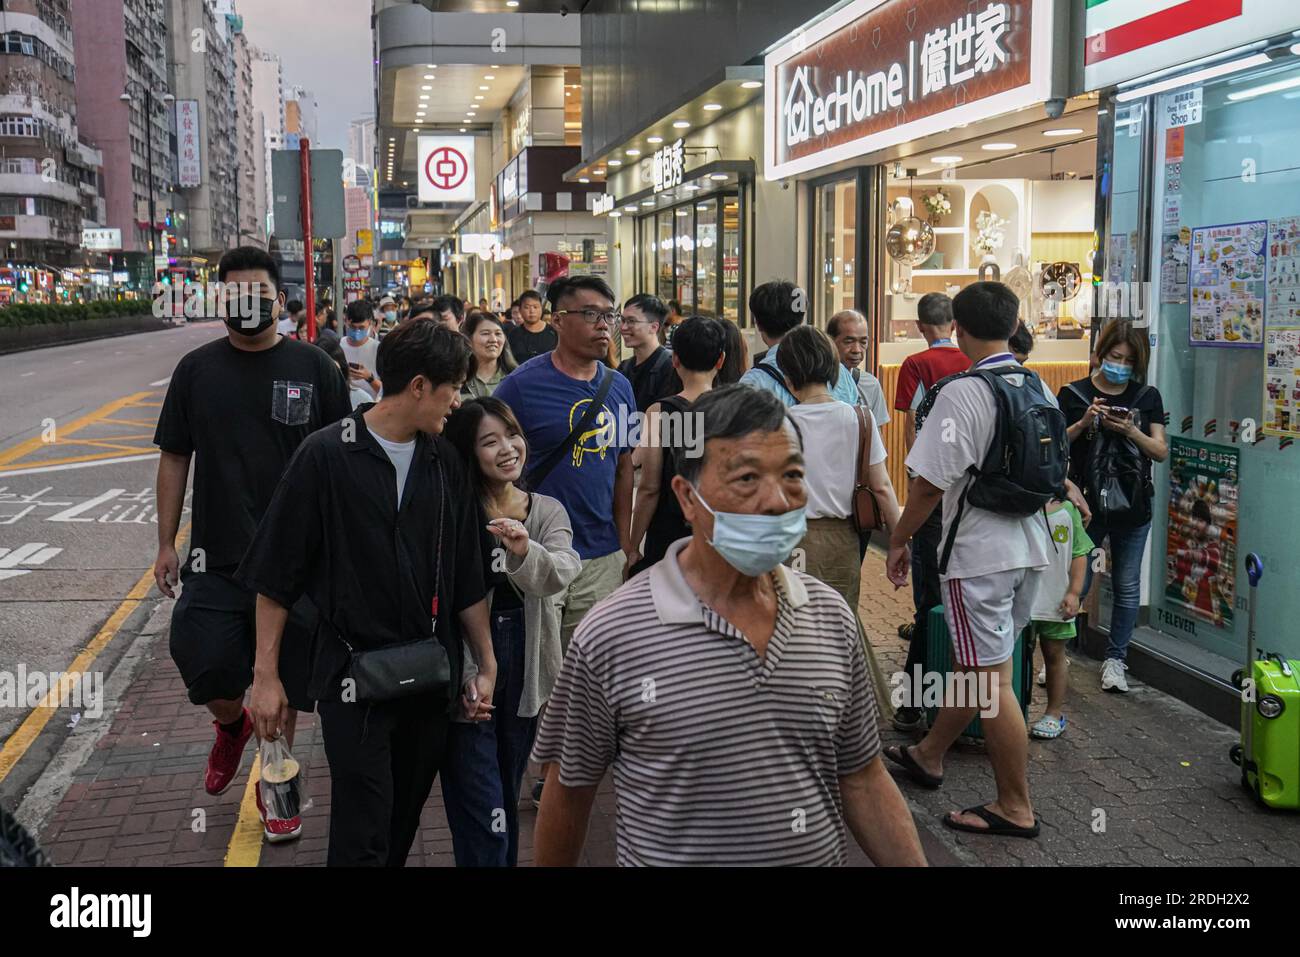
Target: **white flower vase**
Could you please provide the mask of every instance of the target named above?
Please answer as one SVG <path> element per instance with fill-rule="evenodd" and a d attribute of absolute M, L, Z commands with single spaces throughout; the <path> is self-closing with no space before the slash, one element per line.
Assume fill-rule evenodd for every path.
<path fill-rule="evenodd" d="M 978 268 L 978 277 L 979 281 L 999 281 L 1001 276 L 1000 267 L 994 254 L 990 252 L 983 255 Z"/>

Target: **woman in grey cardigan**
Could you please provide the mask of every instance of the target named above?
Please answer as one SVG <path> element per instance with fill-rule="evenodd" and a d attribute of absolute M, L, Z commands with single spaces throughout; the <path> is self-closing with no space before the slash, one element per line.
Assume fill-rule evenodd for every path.
<path fill-rule="evenodd" d="M 518 842 L 517 804 L 540 709 L 550 694 L 561 664 L 560 611 L 555 602 L 579 572 L 582 562 L 572 546 L 572 527 L 562 503 L 548 496 L 526 492 L 517 486 L 528 455 L 523 431 L 509 407 L 498 399 L 487 397 L 468 401 L 449 419 L 443 434 L 464 456 L 486 520 L 484 547 L 493 645 L 498 668 L 490 722 L 456 722 L 450 730 L 441 778 L 457 866 L 516 866 Z M 473 669 L 472 656 L 466 655 L 467 668 Z"/>

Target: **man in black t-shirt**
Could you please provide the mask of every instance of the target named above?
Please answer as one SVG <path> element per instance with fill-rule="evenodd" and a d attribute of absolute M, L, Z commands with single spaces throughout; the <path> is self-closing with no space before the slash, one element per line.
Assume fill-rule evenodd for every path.
<path fill-rule="evenodd" d="M 668 314 L 668 306 L 656 296 L 642 293 L 630 298 L 622 309 L 621 331 L 623 342 L 632 348 L 633 356 L 623 361 L 617 368 L 631 383 L 638 410 L 644 413 L 652 404 L 669 395 L 674 395 L 682 390 L 682 382 L 673 369 L 671 352 L 659 343 L 660 329 Z"/>
<path fill-rule="evenodd" d="M 172 598 L 178 580 L 184 585 L 171 617 L 170 650 L 194 704 L 205 705 L 215 718 L 216 736 L 206 766 L 205 789 L 211 794 L 222 794 L 236 778 L 253 725 L 242 699 L 252 680 L 255 647 L 254 594 L 232 579 L 289 460 L 307 435 L 351 412 L 346 382 L 325 351 L 279 335 L 275 324 L 285 304 L 277 264 L 264 250 L 243 246 L 225 253 L 218 268 L 227 327 L 226 336 L 193 350 L 180 360 L 171 378 L 153 440 L 161 451 L 157 476 L 159 550 L 153 573 L 160 591 Z M 295 710 L 313 710 L 306 692 L 307 643 L 312 625 L 310 609 L 296 608 L 282 661 Z M 175 546 L 191 459 L 195 460 L 189 556 L 182 568 Z M 300 820 L 267 820 L 263 811 L 264 830 L 269 841 L 288 840 L 300 835 Z M 286 723 L 286 734 L 292 736 L 294 711 Z"/>
<path fill-rule="evenodd" d="M 557 331 L 543 319 L 543 305 L 540 295 L 532 290 L 526 290 L 519 298 L 521 325 L 506 328 L 507 340 L 516 362 L 521 365 L 529 359 L 554 350 L 558 342 Z"/>
<path fill-rule="evenodd" d="M 310 689 L 318 704 L 320 727 L 331 776 L 329 866 L 403 866 L 419 827 L 420 815 L 442 763 L 452 713 L 473 721 L 490 721 L 497 669 L 490 629 L 479 537 L 484 521 L 464 465 L 455 449 L 439 434 L 475 364 L 468 339 L 432 322 L 402 324 L 381 342 L 377 362 L 386 387 L 383 399 L 308 437 L 288 467 L 239 569 L 238 579 L 257 593 L 258 651 L 250 708 L 260 737 L 276 738 L 290 706 L 279 646 L 288 609 L 306 593 L 323 618 L 313 651 Z M 398 663 L 400 684 L 435 677 L 438 662 L 446 662 L 445 682 L 367 697 L 349 652 L 387 657 L 400 645 L 432 661 L 422 670 Z M 463 651 L 467 646 L 478 672 L 464 681 Z M 475 775 L 496 773 L 495 755 L 488 767 L 472 769 Z M 334 494 L 338 490 L 370 490 L 362 495 Z"/>

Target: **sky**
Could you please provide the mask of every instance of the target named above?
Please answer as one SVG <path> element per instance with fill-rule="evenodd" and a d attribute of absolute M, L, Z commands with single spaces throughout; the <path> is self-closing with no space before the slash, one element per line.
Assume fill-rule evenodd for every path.
<path fill-rule="evenodd" d="M 318 105 L 318 142 L 311 144 L 316 148 L 346 150 L 349 123 L 356 118 L 374 113 L 373 40 L 370 26 L 371 0 L 237 0 L 235 8 L 244 18 L 245 33 L 254 45 L 281 57 L 285 87 L 300 85 L 314 92 Z"/>

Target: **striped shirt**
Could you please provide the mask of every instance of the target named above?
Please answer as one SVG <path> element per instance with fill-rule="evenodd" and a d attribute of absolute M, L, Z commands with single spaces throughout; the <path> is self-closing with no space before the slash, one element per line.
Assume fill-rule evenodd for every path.
<path fill-rule="evenodd" d="M 760 658 L 741 632 L 698 600 L 681 573 L 677 556 L 688 540 L 672 544 L 662 562 L 627 582 L 589 612 L 575 633 L 538 731 L 532 759 L 543 764 L 558 763 L 560 783 L 572 787 L 596 786 L 612 765 L 617 802 L 617 860 L 620 865 L 842 865 L 847 858 L 839 779 L 862 769 L 880 752 L 877 711 L 855 620 L 842 596 L 820 581 L 780 565 L 774 574 L 778 618 L 764 658 Z"/>

